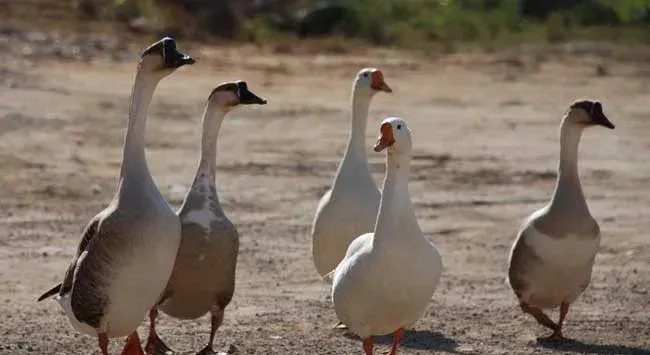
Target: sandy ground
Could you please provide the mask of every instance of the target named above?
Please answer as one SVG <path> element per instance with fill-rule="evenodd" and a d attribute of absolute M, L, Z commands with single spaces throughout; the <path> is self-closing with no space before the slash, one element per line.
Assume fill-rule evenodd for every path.
<path fill-rule="evenodd" d="M 377 95 L 372 105 L 367 132 L 370 162 L 377 182 L 382 178 L 384 156 L 370 151 L 382 118 L 397 114 L 408 121 L 414 135 L 411 190 L 421 227 L 442 252 L 445 268 L 441 283 L 425 315 L 403 339 L 401 354 L 453 353 L 457 354 L 650 354 L 650 217 L 650 195 L 648 71 L 642 64 L 609 62 L 609 76 L 595 76 L 596 57 L 553 59 L 531 65 L 474 56 L 416 60 L 401 52 L 373 51 L 357 55 L 304 56 L 262 53 L 250 48 L 193 48 L 189 50 L 200 62 L 175 73 L 160 85 L 149 113 L 147 152 L 152 175 L 172 205 L 178 207 L 194 174 L 198 158 L 199 120 L 204 98 L 221 81 L 246 78 L 251 89 L 269 100 L 268 106 L 239 109 L 226 118 L 219 138 L 217 183 L 223 204 L 242 235 L 236 292 L 215 345 L 225 351 L 232 343 L 243 354 L 361 354 L 361 343 L 348 333 L 330 329 L 336 320 L 329 298 L 329 286 L 318 278 L 311 262 L 309 228 L 318 200 L 330 184 L 347 141 L 350 82 L 360 67 L 378 66 L 395 93 Z M 0 354 L 99 354 L 95 339 L 73 332 L 54 301 L 35 303 L 38 294 L 60 281 L 86 221 L 106 205 L 115 190 L 134 62 L 97 61 L 90 63 L 9 59 L 0 62 L 0 289 Z M 520 311 L 512 293 L 504 281 L 508 252 L 521 220 L 546 202 L 552 191 L 559 148 L 558 125 L 565 108 L 579 96 L 602 99 L 605 111 L 616 126 L 616 130 L 588 129 L 581 144 L 580 174 L 592 213 L 600 223 L 603 237 L 591 285 L 570 311 L 564 332 L 576 341 L 554 346 L 537 344 L 534 338 L 548 333 Z M 159 332 L 171 347 L 188 354 L 201 348 L 207 339 L 209 320 L 177 321 L 162 315 Z M 123 341 L 113 339 L 110 350 L 118 353 Z M 387 348 L 387 338 L 381 338 L 378 352 Z M 147 336 L 144 321 L 139 334 Z"/>

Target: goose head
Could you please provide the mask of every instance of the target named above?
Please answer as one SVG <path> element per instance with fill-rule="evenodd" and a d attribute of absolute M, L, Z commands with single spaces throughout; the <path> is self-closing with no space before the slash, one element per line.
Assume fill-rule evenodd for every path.
<path fill-rule="evenodd" d="M 374 68 L 364 68 L 359 71 L 355 80 L 354 87 L 354 93 L 361 93 L 369 95 L 367 96 L 372 96 L 376 93 L 382 91 L 388 93 L 392 93 L 392 90 L 389 85 L 385 82 L 383 74 L 381 70 Z"/>
<path fill-rule="evenodd" d="M 405 121 L 398 117 L 390 117 L 382 121 L 380 128 L 380 135 L 376 143 L 373 148 L 376 153 L 386 149 L 388 154 L 391 155 L 394 153 L 401 154 L 410 152 L 411 148 L 411 132 Z"/>
<path fill-rule="evenodd" d="M 256 104 L 263 105 L 267 103 L 267 101 L 259 97 L 251 91 L 249 90 L 246 81 L 241 81 L 226 82 L 219 85 L 212 91 L 208 99 L 212 103 L 224 108 L 229 109 L 233 108 L 239 105 L 247 105 Z"/>
<path fill-rule="evenodd" d="M 176 41 L 170 37 L 165 37 L 160 40 L 150 45 L 142 54 L 139 63 L 139 70 L 158 76 L 162 79 L 164 77 L 170 74 L 181 66 L 195 63 L 195 60 L 191 57 L 181 52 L 177 48 Z"/>
<path fill-rule="evenodd" d="M 601 103 L 599 101 L 583 100 L 577 100 L 570 106 L 567 118 L 570 123 L 583 127 L 602 126 L 613 130 L 615 127 L 609 120 L 603 112 Z"/>

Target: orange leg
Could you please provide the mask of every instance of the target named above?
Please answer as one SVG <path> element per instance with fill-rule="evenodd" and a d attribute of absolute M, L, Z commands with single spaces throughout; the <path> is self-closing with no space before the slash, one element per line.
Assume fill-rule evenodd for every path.
<path fill-rule="evenodd" d="M 567 340 L 562 334 L 562 326 L 567 313 L 568 313 L 570 303 L 562 302 L 560 306 L 560 313 L 558 325 L 557 327 L 551 335 L 545 338 L 542 338 L 542 340 Z"/>
<path fill-rule="evenodd" d="M 99 334 L 98 335 L 98 340 L 102 355 L 108 355 L 108 338 L 106 333 L 101 333 Z"/>
<path fill-rule="evenodd" d="M 531 306 L 526 303 L 521 303 L 520 306 L 523 312 L 532 315 L 536 319 L 538 323 L 549 328 L 554 331 L 557 331 L 558 325 L 550 319 L 547 315 L 543 313 L 541 309 Z"/>
<path fill-rule="evenodd" d="M 391 349 L 388 355 L 396 355 L 397 353 L 397 348 L 400 342 L 402 336 L 404 332 L 404 328 L 398 328 L 393 334 L 393 341 Z"/>
<path fill-rule="evenodd" d="M 217 330 L 223 322 L 223 315 L 224 317 L 223 310 L 218 305 L 214 305 L 211 310 L 211 328 L 209 340 L 208 344 L 196 355 L 207 355 L 216 354 L 213 348 L 213 344 L 215 336 Z"/>
<path fill-rule="evenodd" d="M 157 315 L 158 317 L 158 312 L 156 306 L 150 310 L 149 315 L 150 325 L 148 338 L 145 347 L 146 355 L 165 354 L 169 352 L 174 352 L 158 337 L 155 326 Z"/>
<path fill-rule="evenodd" d="M 127 338 L 126 343 L 122 351 L 121 355 L 145 355 L 145 354 L 141 346 L 140 341 L 137 331 L 138 330 L 134 330 Z"/>
<path fill-rule="evenodd" d="M 374 344 L 372 339 L 371 338 L 367 338 L 363 340 L 363 348 L 366 355 L 373 355 L 373 350 Z"/>

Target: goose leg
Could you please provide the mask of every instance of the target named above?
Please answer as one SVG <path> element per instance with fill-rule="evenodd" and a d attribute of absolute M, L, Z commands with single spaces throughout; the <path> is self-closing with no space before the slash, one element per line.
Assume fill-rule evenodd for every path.
<path fill-rule="evenodd" d="M 374 345 L 373 341 L 370 337 L 363 340 L 363 347 L 365 354 L 366 355 L 373 355 L 373 349 Z"/>
<path fill-rule="evenodd" d="M 557 327 L 554 331 L 549 337 L 543 338 L 543 340 L 567 340 L 562 334 L 562 327 L 565 317 L 568 312 L 570 304 L 566 302 L 562 302 L 560 306 L 560 312 L 559 321 Z"/>
<path fill-rule="evenodd" d="M 141 346 L 140 341 L 137 331 L 138 330 L 134 330 L 127 338 L 126 342 L 121 354 L 124 355 L 145 355 L 145 354 Z"/>
<path fill-rule="evenodd" d="M 389 352 L 388 351 L 388 355 L 396 355 L 397 353 L 397 349 L 400 342 L 402 336 L 404 332 L 404 328 L 398 328 L 393 334 L 393 341 L 392 346 Z"/>
<path fill-rule="evenodd" d="M 148 338 L 145 346 L 145 350 L 147 355 L 162 355 L 174 352 L 161 340 L 157 334 L 155 327 L 156 320 L 158 313 L 156 306 L 150 310 L 149 315 L 150 325 Z"/>
<path fill-rule="evenodd" d="M 522 311 L 533 316 L 537 321 L 540 324 L 554 331 L 558 328 L 558 325 L 550 319 L 547 315 L 543 313 L 541 309 L 534 307 L 522 302 L 520 305 Z"/>
<path fill-rule="evenodd" d="M 217 305 L 213 305 L 213 306 L 210 312 L 211 314 L 211 328 L 210 335 L 208 343 L 201 351 L 196 354 L 198 355 L 209 355 L 216 354 L 214 350 L 213 345 L 215 334 L 217 330 L 223 322 L 223 309 Z"/>
<path fill-rule="evenodd" d="M 100 350 L 101 348 L 102 355 L 108 355 L 108 338 L 106 333 L 101 333 L 99 334 L 98 335 L 98 339 Z"/>

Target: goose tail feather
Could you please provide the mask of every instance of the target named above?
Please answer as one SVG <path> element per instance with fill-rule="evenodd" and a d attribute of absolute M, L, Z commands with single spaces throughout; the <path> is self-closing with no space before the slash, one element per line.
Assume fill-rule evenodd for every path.
<path fill-rule="evenodd" d="M 37 299 L 37 302 L 39 302 L 56 294 L 59 293 L 61 288 L 62 284 L 60 283 L 44 293 Z"/>

